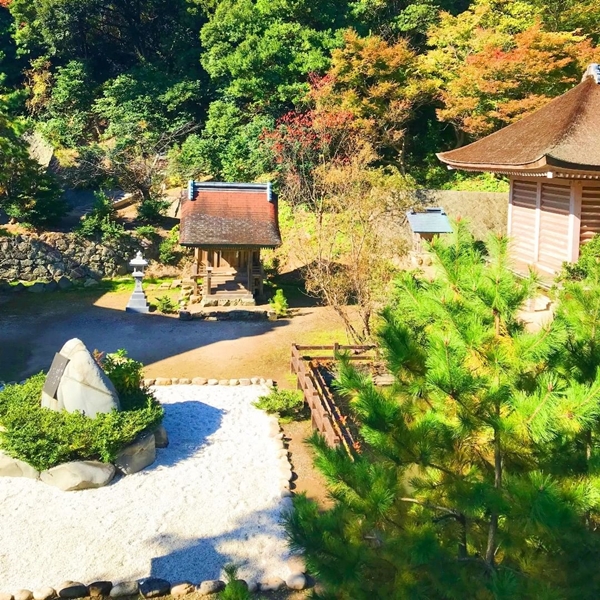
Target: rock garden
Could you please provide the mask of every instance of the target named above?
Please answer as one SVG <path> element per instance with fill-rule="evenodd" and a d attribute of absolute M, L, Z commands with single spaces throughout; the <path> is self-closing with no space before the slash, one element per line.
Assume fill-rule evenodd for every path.
<path fill-rule="evenodd" d="M 68 596 L 70 588 L 79 586 L 79 595 L 90 595 L 104 581 L 103 595 L 119 596 L 121 590 L 136 593 L 160 584 L 164 590 L 218 591 L 224 566 L 234 564 L 251 589 L 275 589 L 288 583 L 301 588 L 306 582 L 290 556 L 281 522 L 284 512 L 291 507 L 289 484 L 292 474 L 278 421 L 253 405 L 269 388 L 258 379 L 235 385 L 176 385 L 147 387 L 141 378 L 141 365 L 121 351 L 110 355 L 90 354 L 79 340 L 70 340 L 57 355 L 47 376 L 40 374 L 19 385 L 8 385 L 0 394 L 0 499 L 5 520 L 0 532 L 0 591 L 18 598 Z"/>

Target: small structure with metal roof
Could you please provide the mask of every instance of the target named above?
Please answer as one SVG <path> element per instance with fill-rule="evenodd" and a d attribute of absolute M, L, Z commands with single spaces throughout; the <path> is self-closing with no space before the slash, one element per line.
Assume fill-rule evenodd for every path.
<path fill-rule="evenodd" d="M 181 207 L 180 244 L 195 249 L 195 257 L 192 276 L 194 280 L 203 278 L 203 302 L 210 300 L 239 301 L 245 304 L 251 304 L 255 295 L 262 296 L 264 272 L 260 260 L 261 248 L 275 248 L 281 244 L 278 222 L 277 198 L 269 184 L 212 182 L 201 182 L 189 181 L 187 195 Z"/>
<path fill-rule="evenodd" d="M 431 241 L 435 235 L 453 232 L 449 219 L 442 207 L 428 207 L 423 211 L 418 212 L 414 208 L 406 213 L 408 223 L 413 235 L 413 250 L 417 252 L 422 252 L 422 240 Z"/>
<path fill-rule="evenodd" d="M 590 240 L 600 229 L 600 66 L 592 63 L 584 73 L 581 83 L 528 116 L 480 140 L 461 148 L 438 154 L 439 159 L 451 168 L 473 171 L 485 171 L 504 174 L 510 177 L 510 189 L 508 219 L 508 233 L 512 240 L 512 252 L 517 269 L 530 266 L 542 273 L 555 274 L 565 262 L 574 262 L 578 259 L 580 246 Z"/>

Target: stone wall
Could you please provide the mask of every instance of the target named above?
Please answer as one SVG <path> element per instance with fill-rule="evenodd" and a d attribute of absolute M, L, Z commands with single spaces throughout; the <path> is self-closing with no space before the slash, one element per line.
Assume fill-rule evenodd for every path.
<path fill-rule="evenodd" d="M 72 280 L 92 278 L 96 279 L 126 274 L 128 270 L 128 262 L 139 248 L 130 240 L 114 245 L 109 245 L 81 238 L 71 233 L 46 233 L 38 235 L 29 234 L 6 238 L 0 238 L 0 280 L 13 281 L 50 281 L 64 276 Z"/>

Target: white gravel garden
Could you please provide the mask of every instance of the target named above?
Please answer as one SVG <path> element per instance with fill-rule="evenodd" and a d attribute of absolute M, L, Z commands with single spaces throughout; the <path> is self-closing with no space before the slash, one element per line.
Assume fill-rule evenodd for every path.
<path fill-rule="evenodd" d="M 291 473 L 276 420 L 251 405 L 269 388 L 257 385 L 236 387 L 176 385 L 152 388 L 165 409 L 164 425 L 169 435 L 169 447 L 157 451 L 157 460 L 151 467 L 136 474 L 117 478 L 107 487 L 74 492 L 64 492 L 38 481 L 25 478 L 0 478 L 0 503 L 3 521 L 0 531 L 0 583 L 3 590 L 57 585 L 66 580 L 89 582 L 99 580 L 128 581 L 149 577 L 195 582 L 220 578 L 224 564 L 235 563 L 240 577 L 256 582 L 275 577 L 286 578 L 290 571 L 286 564 L 289 555 L 281 522 L 282 513 L 292 505 L 284 489 Z"/>

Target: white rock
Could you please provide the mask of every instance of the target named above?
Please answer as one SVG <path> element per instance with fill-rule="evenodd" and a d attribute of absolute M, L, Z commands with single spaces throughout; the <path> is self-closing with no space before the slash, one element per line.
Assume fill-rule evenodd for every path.
<path fill-rule="evenodd" d="M 50 587 L 43 587 L 33 591 L 33 596 L 34 600 L 50 600 L 56 596 L 56 593 L 54 589 Z"/>
<path fill-rule="evenodd" d="M 189 594 L 195 591 L 195 587 L 192 583 L 188 582 L 179 582 L 181 583 L 176 583 L 171 586 L 171 595 L 175 597 L 182 596 Z"/>
<path fill-rule="evenodd" d="M 65 491 L 71 491 L 89 489 L 102 487 L 108 484 L 113 478 L 115 474 L 115 467 L 111 464 L 103 463 L 96 461 L 75 461 L 59 465 L 48 470 L 41 472 L 40 477 L 41 481 Z"/>
<path fill-rule="evenodd" d="M 219 384 L 219 381 L 216 379 L 208 379 L 207 385 L 208 384 L 210 386 L 214 386 Z"/>
<path fill-rule="evenodd" d="M 14 593 L 14 600 L 32 600 L 33 596 L 33 592 L 29 590 L 25 589 L 21 589 Z"/>
<path fill-rule="evenodd" d="M 288 588 L 294 590 L 302 590 L 306 588 L 307 581 L 305 575 L 302 573 L 293 573 L 286 578 L 285 583 Z"/>
<path fill-rule="evenodd" d="M 39 473 L 37 470 L 27 463 L 18 459 L 13 458 L 0 451 L 0 476 L 7 477 L 25 477 L 33 479 L 37 479 L 39 477 Z"/>
<path fill-rule="evenodd" d="M 120 597 L 127 596 L 137 595 L 139 591 L 139 585 L 137 581 L 128 581 L 126 582 L 121 582 L 114 585 L 113 586 L 110 592 L 110 597 L 116 598 Z"/>
<path fill-rule="evenodd" d="M 118 395 L 111 381 L 100 368 L 81 340 L 73 338 L 62 347 L 60 354 L 69 360 L 60 381 L 54 399 L 43 391 L 41 404 L 43 407 L 58 411 L 65 410 L 69 412 L 81 411 L 88 417 L 93 418 L 99 413 L 110 413 L 113 409 L 120 410 Z"/>
<path fill-rule="evenodd" d="M 220 580 L 208 580 L 203 582 L 198 586 L 197 590 L 200 596 L 204 596 L 213 594 L 217 593 L 221 591 L 225 588 L 225 583 Z"/>
<path fill-rule="evenodd" d="M 121 451 L 118 455 L 114 464 L 120 471 L 126 475 L 130 475 L 138 472 L 150 465 L 156 460 L 156 450 L 154 433 L 147 433 Z"/>
<path fill-rule="evenodd" d="M 280 589 L 285 585 L 285 581 L 278 577 L 267 578 L 265 581 L 260 582 L 260 590 L 265 592 L 272 591 L 276 591 Z"/>
<path fill-rule="evenodd" d="M 13 595 L 8 593 L 0 592 L 0 600 L 13 600 Z"/>

